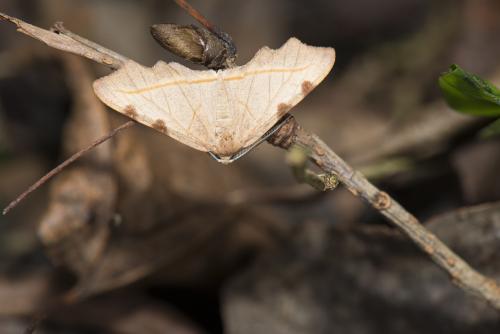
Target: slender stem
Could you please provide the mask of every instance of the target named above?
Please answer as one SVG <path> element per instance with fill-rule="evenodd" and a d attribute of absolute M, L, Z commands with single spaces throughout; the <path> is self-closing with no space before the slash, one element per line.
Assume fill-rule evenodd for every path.
<path fill-rule="evenodd" d="M 217 36 L 220 41 L 223 42 L 225 48 L 226 54 L 232 58 L 236 57 L 237 50 L 235 45 L 230 35 L 220 30 L 217 26 L 212 23 L 207 19 L 198 11 L 185 0 L 173 0 L 191 16 L 207 29 Z M 232 59 L 227 65 L 233 64 L 234 60 L 235 59 Z"/>
<path fill-rule="evenodd" d="M 101 144 L 110 139 L 120 132 L 136 124 L 136 121 L 129 121 L 115 129 L 108 134 L 98 139 L 91 144 L 87 147 L 76 153 L 52 170 L 47 174 L 41 178 L 13 201 L 3 210 L 3 215 L 6 215 L 8 213 L 33 192 L 63 170 L 72 163 L 91 150 Z"/>
<path fill-rule="evenodd" d="M 207 29 L 209 30 L 213 33 L 217 35 L 220 33 L 219 29 L 206 18 L 198 11 L 185 0 L 173 0 L 191 16 Z"/>
<path fill-rule="evenodd" d="M 117 63 L 117 68 L 130 59 L 124 56 L 102 46 L 96 43 L 76 34 L 65 28 L 63 22 L 56 22 L 51 30 L 60 35 L 64 35 L 69 37 L 75 41 L 84 45 L 88 47 L 101 54 L 106 54 L 112 59 L 114 63 Z"/>

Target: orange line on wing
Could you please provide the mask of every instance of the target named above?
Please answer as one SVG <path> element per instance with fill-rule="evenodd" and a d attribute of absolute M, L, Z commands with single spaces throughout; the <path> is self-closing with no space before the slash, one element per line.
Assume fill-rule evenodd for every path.
<path fill-rule="evenodd" d="M 187 85 L 209 83 L 217 80 L 217 78 L 212 78 L 208 79 L 182 80 L 172 81 L 158 84 L 146 87 L 133 90 L 121 90 L 120 92 L 127 94 L 141 94 L 152 90 L 159 89 L 171 86 L 183 85 Z M 230 81 L 241 80 L 249 76 L 253 76 L 262 74 L 275 73 L 280 73 L 299 72 L 307 69 L 310 65 L 294 68 L 280 68 L 260 70 L 245 72 L 241 75 L 237 75 L 224 78 L 224 81 Z"/>

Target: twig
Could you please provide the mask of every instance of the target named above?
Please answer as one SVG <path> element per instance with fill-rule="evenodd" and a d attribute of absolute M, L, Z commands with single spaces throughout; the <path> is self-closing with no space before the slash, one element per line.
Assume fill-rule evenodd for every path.
<path fill-rule="evenodd" d="M 198 11 L 187 2 L 188 1 L 182 0 L 173 0 L 192 17 L 207 29 L 218 36 L 220 33 L 220 31 L 218 27 L 217 27 L 207 19 Z"/>
<path fill-rule="evenodd" d="M 236 57 L 237 52 L 237 48 L 230 35 L 225 32 L 221 30 L 215 25 L 209 21 L 198 11 L 193 7 L 185 0 L 173 0 L 182 8 L 192 17 L 222 41 L 225 47 L 225 52 L 223 52 L 225 58 L 228 58 L 229 63 L 228 61 L 227 65 L 232 66 Z"/>
<path fill-rule="evenodd" d="M 82 56 L 109 67 L 112 69 L 118 69 L 129 59 L 90 41 L 89 41 L 63 28 L 61 23 L 56 24 L 55 31 L 51 31 L 34 26 L 23 21 L 0 12 L 0 20 L 6 20 L 16 25 L 18 31 L 43 42 L 49 46 L 57 49 Z"/>
<path fill-rule="evenodd" d="M 104 54 L 110 58 L 102 57 L 106 61 L 112 60 L 113 64 L 110 64 L 112 69 L 116 69 L 120 68 L 123 64 L 129 60 L 127 57 L 121 55 L 98 44 L 80 36 L 76 34 L 65 28 L 63 22 L 56 22 L 51 30 L 58 34 L 67 36 L 77 42 L 90 48 L 99 55 Z M 104 64 L 108 66 L 108 63 Z"/>
<path fill-rule="evenodd" d="M 54 176 L 61 172 L 65 168 L 69 165 L 94 148 L 115 136 L 117 134 L 121 131 L 126 129 L 136 124 L 136 121 L 129 121 L 115 129 L 108 134 L 96 140 L 92 144 L 78 152 L 59 165 L 47 174 L 41 178 L 13 201 L 3 210 L 3 215 L 7 214 L 28 196 L 34 191 L 51 179 Z"/>
<path fill-rule="evenodd" d="M 294 144 L 301 146 L 310 152 L 310 159 L 320 168 L 327 173 L 336 174 L 341 182 L 356 196 L 361 196 L 390 221 L 399 228 L 425 252 L 430 256 L 433 261 L 450 275 L 453 282 L 463 289 L 487 301 L 498 310 L 500 310 L 500 289 L 495 281 L 480 274 L 472 268 L 433 234 L 422 226 L 419 221 L 386 193 L 379 190 L 362 175 L 354 170 L 315 135 L 307 132 L 300 127 L 296 120 L 292 117 L 268 140 L 271 144 L 287 150 Z M 108 66 L 113 64 L 117 67 L 121 66 L 122 60 L 114 57 L 109 53 L 93 48 L 65 35 L 59 35 L 27 24 L 15 18 L 0 14 L 0 18 L 6 19 L 16 24 L 22 32 L 32 37 L 45 42 L 50 46 L 62 50 L 78 54 Z M 28 194 L 47 179 L 38 182 L 26 192 Z M 121 129 L 127 126 L 132 126 L 135 122 L 127 122 Z M 91 51 L 93 55 L 89 55 L 81 50 Z M 11 205 L 4 211 L 4 215 L 10 209 Z M 16 200 L 13 205 L 20 202 Z M 64 45 L 65 41 L 69 46 Z"/>
<path fill-rule="evenodd" d="M 310 152 L 310 158 L 319 168 L 328 173 L 335 173 L 339 179 L 354 195 L 362 197 L 391 222 L 399 228 L 425 252 L 431 257 L 433 261 L 450 275 L 453 282 L 463 289 L 487 301 L 496 309 L 500 310 L 500 289 L 495 281 L 482 275 L 469 266 L 466 262 L 451 250 L 432 233 L 425 228 L 417 219 L 386 193 L 380 190 L 372 184 L 361 174 L 351 167 L 315 135 L 307 132 L 301 128 L 294 118 L 290 118 L 268 141 L 274 145 L 287 150 L 296 145 L 302 147 Z"/>

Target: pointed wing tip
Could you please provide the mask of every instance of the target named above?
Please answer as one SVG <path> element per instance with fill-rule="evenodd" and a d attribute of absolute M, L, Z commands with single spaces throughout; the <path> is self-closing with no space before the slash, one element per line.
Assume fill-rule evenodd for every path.
<path fill-rule="evenodd" d="M 313 46 L 303 42 L 296 37 L 291 37 L 283 44 L 294 44 L 317 48 L 326 49 L 333 51 L 333 53 L 335 53 L 335 49 L 331 47 L 325 47 L 317 46 Z"/>
<path fill-rule="evenodd" d="M 334 65 L 336 61 L 336 52 L 334 48 L 328 47 L 329 48 L 325 48 L 328 54 L 328 56 L 330 59 L 330 64 L 331 62 L 330 69 L 333 68 Z"/>
<path fill-rule="evenodd" d="M 312 46 L 301 41 L 298 38 L 294 37 L 290 37 L 287 41 L 280 49 L 285 47 L 286 46 L 294 45 L 299 46 L 305 46 L 309 48 L 312 48 L 323 51 L 328 58 L 330 58 L 331 64 L 332 67 L 335 62 L 336 58 L 336 52 L 334 48 L 332 47 Z"/>

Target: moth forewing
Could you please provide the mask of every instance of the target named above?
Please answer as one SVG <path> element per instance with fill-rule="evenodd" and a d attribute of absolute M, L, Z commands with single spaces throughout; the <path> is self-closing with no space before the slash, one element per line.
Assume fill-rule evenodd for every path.
<path fill-rule="evenodd" d="M 218 71 L 195 71 L 177 63 L 158 62 L 153 68 L 148 68 L 131 61 L 114 73 L 98 80 L 94 84 L 94 89 L 98 97 L 110 107 L 189 146 L 202 151 L 209 151 L 226 161 L 239 152 L 257 142 L 274 124 L 323 80 L 330 71 L 335 61 L 335 51 L 331 48 L 311 47 L 292 37 L 281 48 L 274 50 L 264 47 L 246 65 Z"/>

